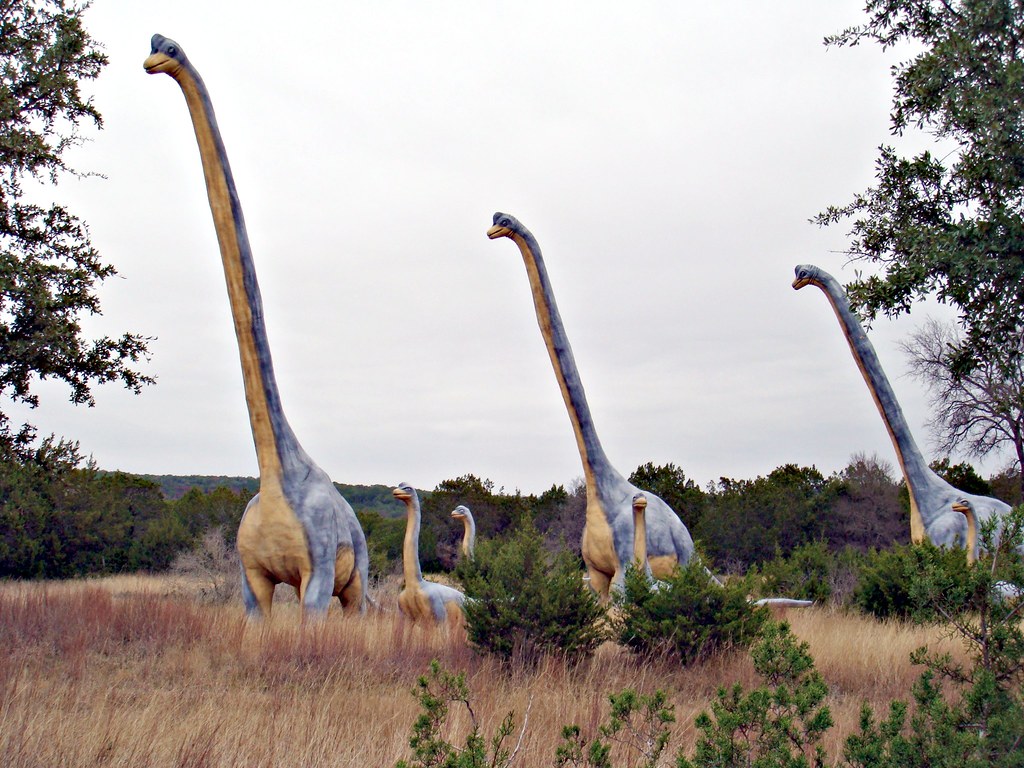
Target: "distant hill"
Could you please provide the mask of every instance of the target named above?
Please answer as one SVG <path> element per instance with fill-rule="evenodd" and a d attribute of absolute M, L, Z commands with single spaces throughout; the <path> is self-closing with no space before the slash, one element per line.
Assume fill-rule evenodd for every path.
<path fill-rule="evenodd" d="M 236 493 L 256 494 L 259 486 L 259 478 L 232 476 L 215 476 L 139 475 L 159 485 L 165 498 L 171 500 L 179 499 L 194 487 L 203 493 L 208 493 L 219 487 L 226 487 Z M 366 511 L 374 511 L 386 517 L 402 517 L 405 513 L 405 506 L 392 496 L 392 488 L 384 485 L 356 485 L 335 483 L 336 487 L 357 512 Z"/>

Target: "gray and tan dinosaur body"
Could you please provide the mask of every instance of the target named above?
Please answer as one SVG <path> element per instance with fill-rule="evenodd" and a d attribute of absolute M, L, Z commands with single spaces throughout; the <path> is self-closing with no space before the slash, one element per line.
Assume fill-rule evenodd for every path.
<path fill-rule="evenodd" d="M 606 599 L 612 584 L 621 585 L 625 568 L 633 556 L 633 496 L 641 491 L 629 482 L 611 465 L 599 441 L 572 352 L 559 314 L 538 243 L 531 233 L 515 217 L 497 212 L 487 233 L 489 238 L 509 237 L 519 247 L 527 270 L 538 321 L 572 425 L 583 466 L 587 498 L 586 519 L 582 540 L 582 554 L 589 573 L 591 587 Z M 691 536 L 679 517 L 662 499 L 651 493 L 646 493 L 647 550 L 651 569 L 655 576 L 669 574 L 676 565 L 688 563 L 694 548 Z"/>
<path fill-rule="evenodd" d="M 898 461 L 909 491 L 911 514 L 911 540 L 918 544 L 926 539 L 939 546 L 968 546 L 967 522 L 963 514 L 953 510 L 953 504 L 965 499 L 971 503 L 975 515 L 982 520 L 1009 512 L 1009 506 L 998 499 L 964 493 L 937 475 L 930 467 L 918 448 L 901 409 L 876 353 L 859 320 L 851 309 L 846 293 L 834 277 L 814 265 L 800 265 L 795 268 L 794 290 L 813 284 L 823 291 L 833 308 L 857 365 L 879 410 L 895 449 Z M 977 556 L 977 541 L 971 545 L 973 556 Z"/>
<path fill-rule="evenodd" d="M 417 622 L 453 623 L 461 618 L 465 596 L 461 591 L 449 586 L 429 581 L 423 578 L 418 554 L 421 512 L 417 491 L 406 483 L 402 483 L 393 490 L 393 495 L 406 505 L 407 517 L 403 548 L 403 563 L 404 585 L 398 597 L 399 608 L 403 615 Z"/>
<path fill-rule="evenodd" d="M 173 77 L 183 91 L 195 130 L 222 259 L 241 361 L 246 399 L 260 472 L 260 490 L 246 508 L 237 536 L 242 572 L 243 599 L 249 615 L 269 615 L 276 584 L 287 583 L 297 590 L 304 613 L 323 614 L 336 594 L 347 612 L 364 611 L 368 561 L 365 538 L 354 512 L 327 476 L 302 449 L 284 416 L 270 354 L 260 294 L 242 211 L 210 98 L 201 78 L 176 42 L 154 34 L 151 54 L 143 64 L 148 74 L 165 73 Z"/>

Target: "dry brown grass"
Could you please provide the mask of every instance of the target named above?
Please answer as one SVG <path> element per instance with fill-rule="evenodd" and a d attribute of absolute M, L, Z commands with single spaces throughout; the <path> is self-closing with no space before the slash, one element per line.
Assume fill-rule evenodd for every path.
<path fill-rule="evenodd" d="M 410 625 L 393 611 L 397 585 L 382 583 L 376 596 L 384 610 L 351 620 L 334 608 L 323 623 L 300 626 L 295 602 L 283 594 L 272 621 L 259 625 L 247 624 L 238 605 L 214 606 L 197 600 L 187 581 L 142 576 L 111 579 L 42 584 L 0 583 L 0 765 L 18 768 L 33 766 L 390 766 L 408 754 L 408 735 L 419 709 L 411 691 L 434 657 L 447 669 L 465 672 L 477 714 L 489 733 L 510 709 L 521 718 L 529 706 L 529 721 L 517 766 L 551 766 L 563 724 L 574 722 L 591 734 L 607 713 L 607 695 L 629 686 L 647 693 L 659 688 L 668 691 L 678 715 L 670 750 L 693 745 L 695 715 L 709 705 L 717 687 L 739 682 L 749 687 L 758 684 L 746 654 L 728 655 L 687 670 L 665 661 L 642 665 L 621 649 L 608 643 L 589 664 L 571 671 L 554 659 L 532 672 L 504 673 L 493 661 L 475 656 L 460 632 L 432 631 Z M 905 697 L 919 672 L 908 663 L 911 649 L 940 640 L 935 632 L 817 609 L 791 612 L 787 617 L 798 637 L 806 639 L 832 692 L 828 703 L 837 721 L 827 745 L 833 751 L 855 727 L 862 700 L 882 711 L 893 697 Z M 469 725 L 465 712 L 453 710 L 450 739 L 461 744 Z"/>

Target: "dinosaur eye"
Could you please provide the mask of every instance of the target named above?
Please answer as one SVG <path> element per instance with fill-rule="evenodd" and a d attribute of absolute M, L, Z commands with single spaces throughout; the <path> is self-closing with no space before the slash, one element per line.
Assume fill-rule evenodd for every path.
<path fill-rule="evenodd" d="M 176 58 L 178 52 L 176 46 L 173 45 L 168 47 L 166 52 L 168 56 L 172 58 Z"/>
<path fill-rule="evenodd" d="M 500 223 L 501 226 L 506 227 L 510 227 L 511 225 L 511 221 L 507 218 L 503 218 Z"/>

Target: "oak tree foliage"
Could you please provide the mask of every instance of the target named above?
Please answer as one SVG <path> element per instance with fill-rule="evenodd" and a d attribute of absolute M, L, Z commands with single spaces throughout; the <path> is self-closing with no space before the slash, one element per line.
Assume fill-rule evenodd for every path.
<path fill-rule="evenodd" d="M 97 285 L 117 273 L 113 266 L 104 263 L 91 242 L 86 224 L 58 202 L 39 203 L 67 174 L 79 175 L 67 162 L 67 151 L 83 141 L 82 127 L 102 128 L 102 117 L 90 98 L 81 92 L 81 83 L 96 78 L 107 60 L 98 43 L 85 30 L 82 19 L 89 3 L 60 0 L 0 0 L 0 396 L 35 407 L 39 401 L 31 386 L 38 379 L 60 379 L 71 388 L 70 400 L 77 404 L 93 404 L 92 385 L 117 380 L 135 392 L 152 380 L 131 366 L 147 356 L 147 339 L 136 334 L 90 339 L 84 336 L 81 317 L 100 313 Z M 0 409 L 0 441 L 7 452 L 25 456 L 34 434 L 30 424 L 15 430 Z"/>
<path fill-rule="evenodd" d="M 892 145 L 880 146 L 876 164 L 876 183 L 844 205 L 829 207 L 815 219 L 823 225 L 852 220 L 848 252 L 854 258 L 882 267 L 882 274 L 859 277 L 846 287 L 855 307 L 870 318 L 908 312 L 914 302 L 931 295 L 958 308 L 968 335 L 957 359 L 959 368 L 968 369 L 991 348 L 1020 339 L 1024 302 L 1024 6 L 1015 0 L 866 0 L 866 21 L 825 39 L 826 45 L 840 47 L 867 42 L 914 53 L 892 67 L 893 87 L 891 130 L 895 137 L 918 131 L 933 140 L 932 148 L 907 157 Z"/>

